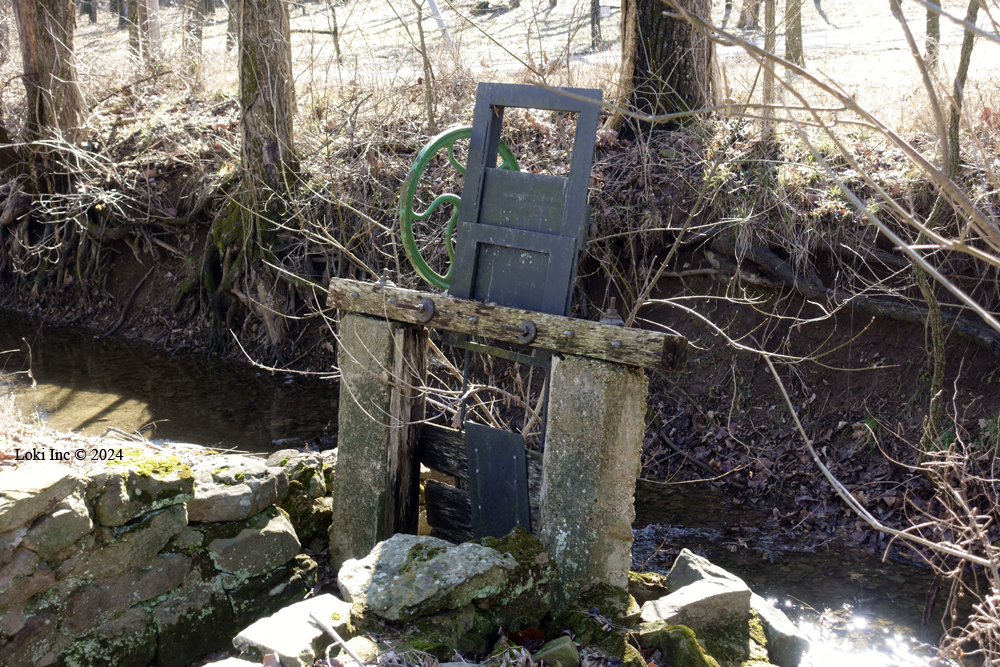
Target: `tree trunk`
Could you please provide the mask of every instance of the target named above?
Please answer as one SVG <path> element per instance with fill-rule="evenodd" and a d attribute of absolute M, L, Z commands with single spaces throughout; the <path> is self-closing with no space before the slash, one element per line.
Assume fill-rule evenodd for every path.
<path fill-rule="evenodd" d="M 928 6 L 926 10 L 926 34 L 925 59 L 929 69 L 933 70 L 937 68 L 939 57 L 940 29 L 940 23 L 939 4 L 933 0 L 929 0 L 929 4 L 934 5 L 934 7 Z M 936 12 L 934 8 L 938 8 Z"/>
<path fill-rule="evenodd" d="M 785 32 L 786 36 L 785 47 L 785 59 L 800 66 L 804 66 L 802 23 L 802 0 L 785 0 Z"/>
<path fill-rule="evenodd" d="M 601 30 L 600 0 L 591 0 L 590 15 L 591 43 L 591 47 L 596 50 L 600 47 L 603 41 Z"/>
<path fill-rule="evenodd" d="M 186 60 L 187 72 L 196 82 L 200 81 L 203 37 L 203 31 L 205 4 L 204 0 L 187 0 L 184 9 L 184 24 L 182 51 Z"/>
<path fill-rule="evenodd" d="M 637 113 L 648 115 L 660 115 L 695 110 L 712 104 L 714 92 L 713 79 L 715 51 L 713 43 L 683 19 L 663 15 L 672 12 L 672 7 L 658 0 L 623 0 L 623 53 L 619 92 L 620 100 L 630 104 Z M 688 13 L 710 20 L 711 0 L 673 0 Z M 613 127 L 622 122 L 619 113 L 609 123 Z"/>
<path fill-rule="evenodd" d="M 298 166 L 293 151 L 293 119 L 295 104 L 294 79 L 292 70 L 289 16 L 286 2 L 280 0 L 243 0 L 239 40 L 241 123 L 241 152 L 243 189 L 247 192 L 257 193 L 266 188 L 265 199 L 273 192 L 282 197 L 290 188 Z"/>
<path fill-rule="evenodd" d="M 756 30 L 759 24 L 759 12 L 760 0 L 744 0 L 741 9 L 737 26 L 738 28 L 746 30 Z"/>
<path fill-rule="evenodd" d="M 140 4 L 144 4 L 145 10 L 144 19 L 142 30 L 146 38 L 147 52 L 144 54 L 147 62 L 154 62 L 159 60 L 161 55 L 161 33 L 159 11 L 159 4 L 158 0 L 140 0 Z"/>
<path fill-rule="evenodd" d="M 128 18 L 129 40 L 129 51 L 134 55 L 140 59 L 144 59 L 144 54 L 147 49 L 144 32 L 140 29 L 145 11 L 145 7 L 144 0 L 122 0 L 126 3 Z"/>
<path fill-rule="evenodd" d="M 27 95 L 27 139 L 32 140 L 47 135 L 53 128 L 72 142 L 83 119 L 85 106 L 77 77 L 73 48 L 75 24 L 74 6 L 66 0 L 14 0 L 14 12 L 22 51 L 23 79 Z"/>
<path fill-rule="evenodd" d="M 230 51 L 237 46 L 237 37 L 240 29 L 242 4 L 244 0 L 229 0 L 229 9 L 227 22 L 226 47 L 227 51 Z"/>

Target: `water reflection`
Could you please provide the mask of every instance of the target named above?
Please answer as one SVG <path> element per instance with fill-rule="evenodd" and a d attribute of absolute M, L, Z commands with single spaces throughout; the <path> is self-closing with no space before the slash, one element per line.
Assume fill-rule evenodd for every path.
<path fill-rule="evenodd" d="M 935 653 L 914 638 L 920 636 L 924 604 L 935 575 L 930 571 L 905 563 L 880 560 L 882 555 L 814 540 L 804 541 L 768 523 L 769 513 L 728 505 L 718 493 L 691 485 L 673 486 L 640 480 L 636 492 L 636 522 L 634 532 L 633 569 L 667 572 L 681 549 L 688 548 L 742 578 L 755 592 L 770 600 L 803 628 L 813 644 L 807 662 L 810 666 L 893 667 L 928 666 Z M 943 608 L 945 594 L 942 590 L 938 608 Z"/>
<path fill-rule="evenodd" d="M 110 425 L 128 431 L 143 429 L 147 437 L 266 452 L 273 440 L 283 438 L 311 439 L 336 433 L 337 391 L 333 383 L 284 374 L 273 376 L 242 364 L 218 361 L 183 353 L 172 355 L 140 343 L 94 339 L 92 334 L 70 327 L 47 327 L 19 314 L 0 311 L 0 381 L 15 392 L 22 413 L 30 417 L 36 415 L 54 429 L 98 435 Z"/>

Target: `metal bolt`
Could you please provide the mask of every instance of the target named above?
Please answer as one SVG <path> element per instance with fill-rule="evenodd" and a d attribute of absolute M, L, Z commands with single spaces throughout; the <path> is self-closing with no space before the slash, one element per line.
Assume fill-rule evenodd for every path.
<path fill-rule="evenodd" d="M 616 308 L 616 297 L 610 297 L 610 306 L 603 314 L 600 321 L 603 324 L 615 326 L 624 326 L 624 322 L 621 318 Z"/>
<path fill-rule="evenodd" d="M 568 330 L 563 332 L 563 335 L 568 338 L 572 338 L 574 335 L 574 331 L 572 330 Z"/>
<path fill-rule="evenodd" d="M 616 340 L 611 343 L 612 347 L 617 348 L 621 348 L 622 344 L 620 340 Z"/>
<path fill-rule="evenodd" d="M 469 318 L 469 322 L 474 324 L 478 322 L 478 317 L 474 316 Z"/>
<path fill-rule="evenodd" d="M 357 292 L 353 292 L 349 295 L 353 298 L 357 298 L 361 295 Z"/>

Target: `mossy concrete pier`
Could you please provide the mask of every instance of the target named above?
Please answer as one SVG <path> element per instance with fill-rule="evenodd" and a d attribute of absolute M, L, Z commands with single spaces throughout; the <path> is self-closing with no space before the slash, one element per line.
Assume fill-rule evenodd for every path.
<path fill-rule="evenodd" d="M 635 479 L 639 472 L 648 384 L 642 369 L 580 357 L 564 356 L 553 359 L 544 456 L 540 539 L 559 568 L 559 576 L 554 585 L 553 603 L 557 608 L 590 586 L 600 582 L 625 589 L 631 558 Z"/>

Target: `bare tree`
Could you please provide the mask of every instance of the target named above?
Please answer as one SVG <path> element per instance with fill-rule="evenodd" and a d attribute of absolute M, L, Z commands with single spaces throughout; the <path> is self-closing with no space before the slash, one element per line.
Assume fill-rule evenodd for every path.
<path fill-rule="evenodd" d="M 623 39 L 622 66 L 619 83 L 620 101 L 630 105 L 641 114 L 658 115 L 689 111 L 711 105 L 714 93 L 715 48 L 710 40 L 658 0 L 623 0 Z M 677 4 L 690 14 L 706 18 L 710 16 L 711 0 L 682 0 Z M 612 126 L 620 124 L 622 117 L 618 113 L 611 121 Z"/>
<path fill-rule="evenodd" d="M 785 59 L 803 67 L 804 63 L 802 25 L 802 0 L 785 0 Z"/>
<path fill-rule="evenodd" d="M 204 0 L 188 0 L 185 4 L 184 10 L 182 51 L 186 62 L 188 74 L 198 82 L 200 78 L 203 37 L 203 31 L 206 4 Z"/>
<path fill-rule="evenodd" d="M 74 5 L 67 0 L 14 0 L 14 10 L 21 47 L 24 74 L 23 79 L 27 95 L 27 130 L 29 140 L 46 135 L 53 128 L 72 139 L 83 120 L 85 105 L 78 81 L 73 50 L 75 25 Z"/>

